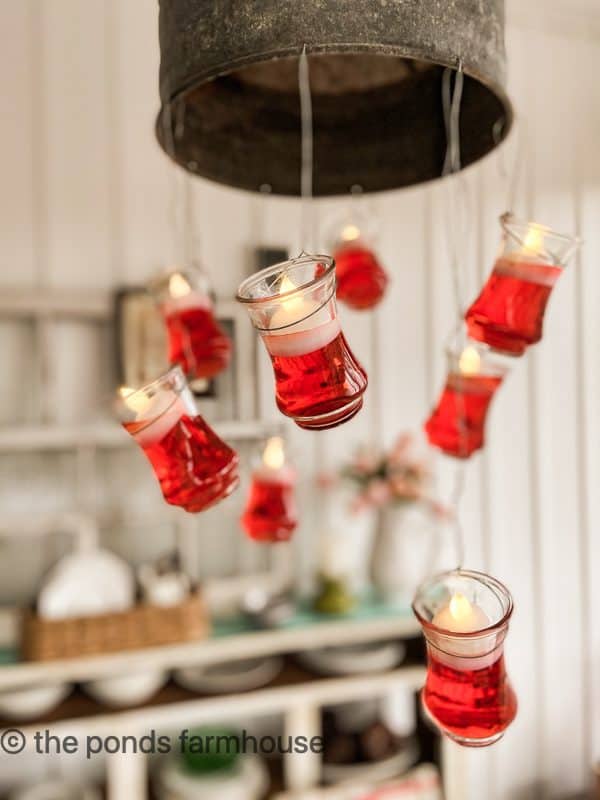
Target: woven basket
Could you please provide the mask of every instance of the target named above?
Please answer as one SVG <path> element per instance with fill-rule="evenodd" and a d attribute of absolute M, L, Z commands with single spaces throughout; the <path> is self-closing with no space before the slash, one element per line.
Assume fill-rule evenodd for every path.
<path fill-rule="evenodd" d="M 210 631 L 210 624 L 205 604 L 200 591 L 195 591 L 178 606 L 162 607 L 141 603 L 126 611 L 95 616 L 55 620 L 44 619 L 32 610 L 25 611 L 22 618 L 21 641 L 21 655 L 24 660 L 37 661 L 71 658 L 199 640 L 207 637 Z"/>

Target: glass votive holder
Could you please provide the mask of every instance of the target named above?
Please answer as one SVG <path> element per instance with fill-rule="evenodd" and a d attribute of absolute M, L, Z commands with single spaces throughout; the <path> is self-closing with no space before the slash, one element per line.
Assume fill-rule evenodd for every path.
<path fill-rule="evenodd" d="M 311 429 L 331 428 L 352 418 L 363 406 L 363 395 L 367 385 L 367 375 L 350 350 L 341 329 L 335 301 L 335 264 L 330 256 L 304 255 L 264 269 L 245 280 L 238 289 L 237 300 L 245 304 L 254 327 L 258 330 L 270 356 L 274 372 L 277 405 L 283 414 L 293 419 L 300 428 Z"/>
<path fill-rule="evenodd" d="M 545 309 L 554 285 L 573 254 L 581 242 L 577 237 L 560 234 L 543 225 L 519 220 L 509 213 L 505 213 L 500 219 L 502 234 L 500 251 L 488 280 L 477 298 L 467 311 L 465 317 L 469 335 L 501 352 L 515 356 L 521 355 L 528 346 L 539 341 L 542 337 Z"/>
<path fill-rule="evenodd" d="M 296 473 L 290 464 L 286 463 L 283 441 L 280 437 L 272 437 L 267 443 L 263 453 L 261 463 L 252 472 L 251 483 L 245 508 L 241 518 L 241 524 L 248 537 L 255 541 L 271 543 L 289 540 L 298 524 L 298 515 L 295 498 Z"/>
<path fill-rule="evenodd" d="M 185 271 L 175 269 L 167 272 L 154 279 L 149 285 L 149 289 L 165 321 L 168 345 L 168 359 L 170 364 L 179 365 L 190 382 L 209 379 L 217 375 L 229 365 L 232 348 L 231 341 L 214 316 L 213 306 L 206 276 L 199 270 L 190 269 Z"/>
<path fill-rule="evenodd" d="M 389 281 L 388 276 L 378 259 L 367 237 L 358 223 L 349 222 L 342 227 L 334 238 L 332 247 L 336 268 L 336 278 L 337 284 L 336 293 L 337 299 L 355 310 L 367 310 L 375 307 L 382 300 Z"/>
<path fill-rule="evenodd" d="M 470 339 L 465 339 L 459 344 L 447 349 L 448 370 L 445 385 L 436 405 L 424 427 L 430 444 L 438 448 L 447 455 L 463 459 L 470 457 L 474 452 L 484 446 L 485 423 L 490 404 L 507 371 L 507 367 L 491 354 L 488 347 Z"/>
<path fill-rule="evenodd" d="M 506 673 L 503 648 L 513 607 L 512 597 L 504 585 L 485 573 L 461 569 L 429 577 L 418 587 L 412 607 L 425 635 L 427 651 L 427 675 L 421 698 L 425 713 L 440 731 L 461 745 L 473 747 L 487 746 L 499 740 L 517 714 L 517 700 Z"/>
<path fill-rule="evenodd" d="M 119 410 L 124 428 L 134 439 L 151 463 L 167 503 L 181 507 L 190 512 L 202 511 L 228 496 L 238 486 L 238 454 L 224 443 L 197 412 L 195 402 L 181 369 L 177 366 L 153 382 L 137 390 L 121 388 Z"/>

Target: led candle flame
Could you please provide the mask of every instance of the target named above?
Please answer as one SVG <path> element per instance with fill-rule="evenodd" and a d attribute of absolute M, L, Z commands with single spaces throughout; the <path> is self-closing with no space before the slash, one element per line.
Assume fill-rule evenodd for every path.
<path fill-rule="evenodd" d="M 117 390 L 126 407 L 137 415 L 142 414 L 148 406 L 149 402 L 143 393 L 139 392 L 128 386 L 122 386 Z"/>
<path fill-rule="evenodd" d="M 459 359 L 459 369 L 462 375 L 470 376 L 479 374 L 481 366 L 481 357 L 477 349 L 473 346 L 469 345 L 462 352 Z"/>
<path fill-rule="evenodd" d="M 268 440 L 262 457 L 263 463 L 267 468 L 274 470 L 279 470 L 284 466 L 285 460 L 285 456 L 283 444 L 283 439 L 280 437 L 273 437 Z"/>
<path fill-rule="evenodd" d="M 281 328 L 296 323 L 310 315 L 316 308 L 314 303 L 308 301 L 299 294 L 281 300 L 281 305 L 275 312 L 270 321 L 270 327 L 274 329 Z M 279 284 L 279 294 L 284 295 L 294 291 L 298 288 L 285 272 Z M 307 328 L 312 328 L 313 324 L 311 323 Z"/>
<path fill-rule="evenodd" d="M 345 242 L 355 241 L 360 238 L 360 229 L 356 225 L 352 224 L 347 224 L 343 229 L 341 233 L 341 239 Z"/>
<path fill-rule="evenodd" d="M 538 227 L 530 227 L 526 235 L 523 245 L 522 252 L 527 255 L 538 255 L 543 251 L 544 237 L 544 231 Z"/>
<path fill-rule="evenodd" d="M 169 294 L 175 299 L 187 296 L 191 291 L 191 287 L 185 277 L 176 271 L 169 277 Z"/>
<path fill-rule="evenodd" d="M 477 631 L 486 627 L 490 624 L 490 620 L 483 610 L 478 606 L 471 603 L 465 595 L 459 592 L 455 592 L 450 600 L 449 604 L 436 613 L 432 621 L 433 625 L 444 630 L 455 632 L 466 633 Z"/>

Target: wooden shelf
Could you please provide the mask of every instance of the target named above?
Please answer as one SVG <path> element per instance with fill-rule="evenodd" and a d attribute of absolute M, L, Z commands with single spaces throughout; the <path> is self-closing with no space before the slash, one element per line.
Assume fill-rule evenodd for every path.
<path fill-rule="evenodd" d="M 10 663 L 0 666 L 0 691 L 19 687 L 23 688 L 43 682 L 78 682 L 136 671 L 170 669 L 187 666 L 212 664 L 268 655 L 289 653 L 335 645 L 340 646 L 381 640 L 417 637 L 420 633 L 420 627 L 409 609 L 376 609 L 370 613 L 344 618 L 326 619 L 316 622 L 301 617 L 290 626 L 271 630 L 219 630 L 208 640 L 84 658 L 43 662 L 28 662 Z"/>
<path fill-rule="evenodd" d="M 141 713 L 145 715 L 160 707 L 202 701 L 213 702 L 219 699 L 227 698 L 232 693 L 218 693 L 206 694 L 187 690 L 171 680 L 147 702 L 140 706 L 121 709 L 114 709 L 93 699 L 78 688 L 57 707 L 50 712 L 27 724 L 28 728 L 48 727 L 66 721 L 93 721 L 92 718 L 112 714 Z M 249 702 L 253 694 L 278 689 L 301 689 L 308 693 L 312 693 L 316 690 L 320 693 L 324 682 L 340 679 L 325 678 L 314 674 L 303 668 L 292 657 L 286 657 L 283 669 L 268 685 L 259 689 L 234 693 Z M 418 688 L 418 676 L 422 674 L 421 664 L 403 664 L 392 672 L 403 675 L 402 682 L 412 686 L 412 680 L 416 681 L 414 688 Z M 14 725 L 14 720 L 0 718 L 0 729 Z M 381 677 L 389 672 L 377 673 Z M 354 679 L 360 676 L 354 675 L 349 677 Z"/>
<path fill-rule="evenodd" d="M 331 705 L 380 696 L 388 689 L 403 687 L 417 692 L 423 684 L 426 672 L 422 665 L 406 665 L 388 672 L 328 678 L 316 677 L 299 670 L 284 673 L 272 685 L 249 692 L 203 696 L 192 693 L 171 684 L 163 688 L 149 704 L 137 708 L 116 710 L 101 706 L 80 693 L 75 694 L 45 718 L 17 726 L 29 739 L 41 728 L 51 729 L 53 733 L 71 732 L 74 728 L 85 729 L 87 735 L 112 735 L 116 729 L 142 733 L 150 729 L 165 729 L 212 724 L 217 720 L 232 720 L 285 712 L 294 707 Z M 15 722 L 3 723 L 7 727 L 14 727 Z"/>

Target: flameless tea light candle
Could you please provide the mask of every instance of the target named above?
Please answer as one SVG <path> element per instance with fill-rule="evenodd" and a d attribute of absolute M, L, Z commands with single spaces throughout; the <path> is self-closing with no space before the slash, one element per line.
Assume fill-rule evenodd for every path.
<path fill-rule="evenodd" d="M 202 511 L 228 496 L 238 485 L 238 455 L 221 440 L 198 413 L 193 398 L 180 368 L 175 367 L 159 379 L 137 390 L 122 386 L 119 391 L 122 425 L 141 448 L 153 467 L 166 502 L 181 507 L 190 512 Z"/>
<path fill-rule="evenodd" d="M 365 310 L 375 307 L 383 298 L 388 282 L 388 277 L 369 243 L 368 238 L 358 225 L 350 221 L 342 227 L 340 231 L 332 236 L 332 247 L 336 268 L 337 287 L 336 291 L 337 299 L 356 310 Z"/>
<path fill-rule="evenodd" d="M 168 344 L 168 357 L 171 364 L 179 364 L 190 381 L 212 378 L 228 366 L 231 355 L 231 342 L 214 317 L 213 306 L 205 277 L 198 271 L 188 271 L 172 270 L 152 281 L 150 285 L 150 290 L 164 318 L 167 330 Z"/>
<path fill-rule="evenodd" d="M 424 426 L 430 443 L 448 455 L 458 458 L 467 458 L 484 445 L 485 423 L 490 404 L 507 371 L 506 367 L 490 356 L 488 347 L 474 341 L 467 341 L 465 345 L 447 349 L 448 372 L 444 388 L 436 406 Z"/>
<path fill-rule="evenodd" d="M 260 465 L 253 471 L 251 484 L 245 510 L 241 518 L 242 526 L 250 539 L 265 542 L 277 542 L 289 540 L 296 527 L 298 522 L 294 491 L 296 476 L 294 469 L 286 462 L 283 438 L 273 436 L 266 444 Z"/>
<path fill-rule="evenodd" d="M 259 332 L 272 361 L 277 404 L 282 413 L 290 417 L 302 428 L 313 429 L 329 428 L 349 420 L 361 409 L 367 382 L 366 374 L 350 350 L 341 330 L 335 300 L 335 269 L 333 259 L 328 256 L 304 255 L 262 270 L 244 281 L 238 289 L 237 299 L 246 306 L 253 324 Z"/>
<path fill-rule="evenodd" d="M 513 608 L 512 598 L 506 587 L 488 574 L 460 569 L 428 578 L 417 590 L 412 608 L 423 629 L 427 646 L 428 668 L 425 686 L 422 692 L 422 702 L 427 715 L 440 730 L 459 744 L 476 747 L 492 744 L 499 739 L 516 715 L 517 705 L 516 697 L 507 677 L 503 652 L 504 642 Z"/>
<path fill-rule="evenodd" d="M 536 343 L 542 338 L 545 309 L 554 285 L 581 241 L 575 237 L 559 234 L 546 226 L 518 220 L 511 214 L 504 214 L 500 219 L 503 232 L 502 247 L 491 274 L 478 297 L 465 314 L 469 336 L 487 344 L 497 350 L 515 356 L 521 355 L 529 345 Z"/>
<path fill-rule="evenodd" d="M 449 603 L 438 611 L 432 620 L 432 624 L 438 628 L 444 629 L 449 631 L 466 633 L 480 630 L 488 626 L 490 621 L 484 611 L 478 606 L 470 602 L 467 597 L 459 592 L 455 592 L 452 596 Z"/>

